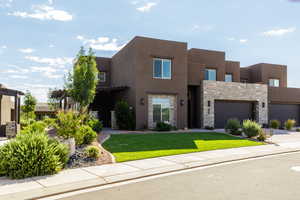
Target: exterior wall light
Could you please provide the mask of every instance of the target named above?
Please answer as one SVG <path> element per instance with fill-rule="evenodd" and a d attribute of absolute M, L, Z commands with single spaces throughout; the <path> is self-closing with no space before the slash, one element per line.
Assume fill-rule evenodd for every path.
<path fill-rule="evenodd" d="M 180 101 L 180 105 L 183 106 L 184 106 L 185 103 L 183 99 L 181 100 Z"/>
<path fill-rule="evenodd" d="M 143 98 L 140 99 L 140 104 L 143 105 L 145 105 L 145 99 Z"/>
<path fill-rule="evenodd" d="M 262 108 L 265 108 L 265 102 L 262 102 Z"/>

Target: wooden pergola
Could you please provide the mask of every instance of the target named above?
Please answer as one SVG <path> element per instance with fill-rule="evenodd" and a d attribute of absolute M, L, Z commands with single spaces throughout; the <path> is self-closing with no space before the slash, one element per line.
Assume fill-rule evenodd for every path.
<path fill-rule="evenodd" d="M 2 112 L 1 108 L 2 98 L 3 95 L 7 96 L 11 96 L 15 98 L 14 106 L 14 110 L 15 120 L 18 125 L 20 122 L 20 96 L 24 95 L 24 93 L 23 92 L 11 89 L 4 88 L 0 88 L 0 113 Z M 0 123 L 1 121 L 1 113 L 0 115 Z"/>

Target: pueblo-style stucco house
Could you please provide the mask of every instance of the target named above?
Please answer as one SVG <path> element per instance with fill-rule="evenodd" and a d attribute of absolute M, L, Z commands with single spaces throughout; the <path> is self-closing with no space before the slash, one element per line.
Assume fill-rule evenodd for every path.
<path fill-rule="evenodd" d="M 140 37 L 136 37 L 111 58 L 97 57 L 97 65 L 100 72 L 96 98 L 91 105 L 92 110 L 99 111 L 100 117 L 104 122 L 104 126 L 110 126 L 111 112 L 114 108 L 116 101 L 125 98 L 136 114 L 136 129 L 153 128 L 158 121 L 163 121 L 171 124 L 179 128 L 197 128 L 210 127 L 223 128 L 228 118 L 252 119 L 262 124 L 267 124 L 272 118 L 283 122 L 288 119 L 295 119 L 299 125 L 300 89 L 296 88 L 287 88 L 287 66 L 263 63 L 241 68 L 239 62 L 226 60 L 225 52 L 199 49 L 187 49 L 187 43 Z"/>
<path fill-rule="evenodd" d="M 16 134 L 20 129 L 20 96 L 25 94 L 21 92 L 16 90 L 6 88 L 2 85 L 0 83 L 0 137 L 5 137 L 3 136 L 10 137 L 15 136 Z"/>

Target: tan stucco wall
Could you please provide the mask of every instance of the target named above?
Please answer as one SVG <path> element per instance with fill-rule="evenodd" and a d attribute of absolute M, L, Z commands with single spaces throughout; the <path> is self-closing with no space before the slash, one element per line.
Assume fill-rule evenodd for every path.
<path fill-rule="evenodd" d="M 11 109 L 14 109 L 14 104 L 10 97 L 8 96 L 4 96 L 3 94 L 1 102 L 1 125 L 7 124 L 6 123 L 11 121 Z"/>

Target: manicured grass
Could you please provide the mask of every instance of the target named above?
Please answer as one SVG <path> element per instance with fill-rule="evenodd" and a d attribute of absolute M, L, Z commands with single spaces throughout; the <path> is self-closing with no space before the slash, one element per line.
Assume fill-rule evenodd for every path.
<path fill-rule="evenodd" d="M 212 150 L 221 149 L 241 147 L 250 146 L 263 145 L 264 143 L 247 140 L 221 133 L 158 133 L 154 134 L 129 134 L 111 135 L 111 138 L 103 144 L 104 148 L 112 153 L 115 157 L 117 162 L 122 162 L 126 161 L 143 159 L 163 156 L 180 154 Z"/>

